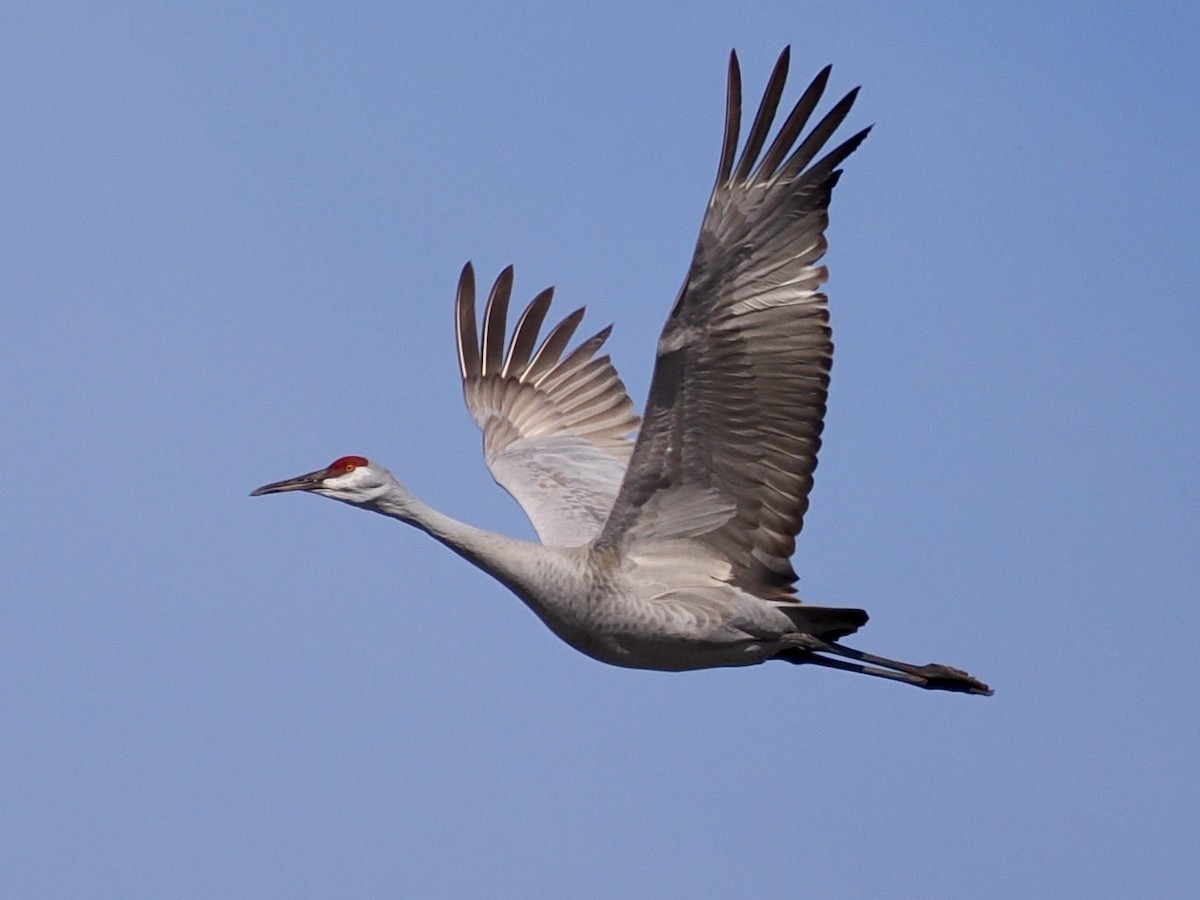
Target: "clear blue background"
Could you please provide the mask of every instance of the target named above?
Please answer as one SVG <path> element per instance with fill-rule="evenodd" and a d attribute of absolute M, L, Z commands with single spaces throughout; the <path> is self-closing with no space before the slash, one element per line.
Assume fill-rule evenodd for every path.
<path fill-rule="evenodd" d="M 727 4 L 8 4 L 0 21 L 0 377 L 4 450 L 0 558 L 0 894 L 6 897 L 1185 897 L 1198 891 L 1197 583 L 1200 579 L 1200 314 L 1197 293 L 1200 127 L 1195 4 Z M 833 93 L 865 85 L 847 129 L 877 123 L 836 193 L 828 259 L 837 353 L 825 447 L 797 563 L 805 597 L 873 612 L 857 644 L 899 658 L 960 664 L 996 686 L 994 699 L 927 693 L 846 674 L 780 665 L 676 675 L 605 668 L 560 644 L 506 591 L 418 533 L 340 505 L 300 495 L 249 500 L 248 489 L 359 452 L 386 463 L 429 503 L 474 524 L 528 536 L 522 513 L 489 479 L 457 385 L 450 308 L 459 266 L 473 258 L 484 281 L 513 261 L 521 300 L 555 282 L 561 311 L 587 302 L 591 326 L 617 322 L 610 350 L 640 406 L 660 325 L 685 269 L 719 151 L 726 53 L 736 45 L 755 96 L 783 44 L 794 44 L 792 99 L 821 64 L 834 63 Z"/>

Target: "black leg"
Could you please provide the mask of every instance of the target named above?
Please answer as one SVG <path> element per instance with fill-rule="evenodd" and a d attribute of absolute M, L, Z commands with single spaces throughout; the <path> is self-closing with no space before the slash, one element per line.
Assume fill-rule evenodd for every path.
<path fill-rule="evenodd" d="M 804 634 L 802 645 L 786 649 L 775 657 L 798 664 L 812 664 L 896 680 L 926 689 L 961 692 L 990 696 L 993 692 L 990 687 L 961 670 L 939 664 L 919 666 L 868 654 L 833 641 L 827 642 Z M 844 658 L 839 660 L 817 654 L 827 653 Z"/>

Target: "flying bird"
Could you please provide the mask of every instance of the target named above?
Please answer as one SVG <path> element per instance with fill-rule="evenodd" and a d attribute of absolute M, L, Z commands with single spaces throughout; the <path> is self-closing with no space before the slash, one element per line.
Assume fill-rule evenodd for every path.
<path fill-rule="evenodd" d="M 828 65 L 808 86 L 767 145 L 787 76 L 789 49 L 777 61 L 740 154 L 741 78 L 736 52 L 730 55 L 723 141 L 716 178 L 688 272 L 661 333 L 645 413 L 640 421 L 608 356 L 599 354 L 610 328 L 570 347 L 584 309 L 564 317 L 539 341 L 553 289 L 537 294 L 507 336 L 513 271 L 507 267 L 494 282 L 477 325 L 474 271 L 468 262 L 458 282 L 456 312 L 458 356 L 466 405 L 482 434 L 485 460 L 493 476 L 523 507 L 540 542 L 518 540 L 462 524 L 419 501 L 384 467 L 361 456 L 343 456 L 321 470 L 257 488 L 253 495 L 303 490 L 389 516 L 421 529 L 510 588 L 560 639 L 597 660 L 624 667 L 676 671 L 781 661 L 847 670 L 931 689 L 990 695 L 990 687 L 959 669 L 939 664 L 915 665 L 868 654 L 840 642 L 868 622 L 865 610 L 811 605 L 797 598 L 791 557 L 808 505 L 823 424 L 833 349 L 824 281 L 828 205 L 843 163 L 868 135 L 869 127 L 825 150 L 857 98 L 856 87 L 804 133 L 828 82 Z"/>

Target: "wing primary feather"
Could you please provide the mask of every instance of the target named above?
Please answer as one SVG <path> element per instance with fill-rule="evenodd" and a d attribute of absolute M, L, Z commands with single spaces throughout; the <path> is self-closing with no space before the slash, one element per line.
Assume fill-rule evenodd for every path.
<path fill-rule="evenodd" d="M 537 341 L 540 329 L 551 304 L 554 288 L 548 287 L 536 296 L 525 309 L 515 326 L 508 354 L 504 364 L 502 375 L 518 377 L 525 371 Z"/>
<path fill-rule="evenodd" d="M 525 379 L 536 384 L 539 378 L 553 369 L 565 347 L 578 327 L 585 313 L 585 308 L 581 307 L 573 312 L 556 325 L 547 336 L 538 349 L 528 367 Z"/>
<path fill-rule="evenodd" d="M 500 274 L 493 285 L 485 307 L 482 347 L 483 359 L 482 375 L 487 376 L 501 373 L 505 347 L 504 343 L 507 312 L 513 284 L 513 267 L 509 264 Z"/>
<path fill-rule="evenodd" d="M 731 51 L 728 72 L 726 114 L 724 135 L 714 191 L 727 182 L 730 176 L 737 147 L 741 115 L 741 80 L 740 69 L 736 51 Z"/>
<path fill-rule="evenodd" d="M 755 181 L 759 176 L 770 178 L 782 161 L 804 127 L 824 92 L 831 72 L 831 66 L 827 65 L 815 77 L 791 111 L 763 159 L 755 176 Z"/>
<path fill-rule="evenodd" d="M 737 169 L 733 176 L 736 181 L 742 181 L 747 178 L 764 144 L 775 117 L 787 78 L 790 56 L 790 47 L 785 47 L 778 58 L 769 80 L 741 155 Z"/>
<path fill-rule="evenodd" d="M 780 171 L 777 177 L 789 179 L 797 177 L 808 164 L 846 117 L 854 103 L 859 91 L 857 86 L 840 100 L 821 120 L 797 148 Z"/>
<path fill-rule="evenodd" d="M 535 379 L 538 386 L 544 389 L 548 389 L 565 380 L 575 377 L 575 370 L 589 362 L 594 354 L 605 342 L 611 333 L 613 327 L 609 325 L 579 345 L 572 352 L 553 367 L 553 373 L 549 372 Z"/>
<path fill-rule="evenodd" d="M 468 261 L 461 272 L 456 295 L 456 339 L 461 376 L 465 380 L 480 373 L 480 359 L 474 303 L 475 293 L 475 278 L 472 264 Z"/>
<path fill-rule="evenodd" d="M 814 178 L 826 177 L 850 155 L 867 137 L 873 126 L 868 126 L 845 141 L 813 165 L 810 170 Z"/>
<path fill-rule="evenodd" d="M 609 364 L 607 357 L 596 359 L 588 359 L 579 363 L 564 377 L 559 375 L 558 370 L 547 376 L 538 384 L 539 389 L 554 390 L 561 403 L 575 405 L 577 400 L 593 390 L 597 385 L 602 386 L 607 382 L 604 373 Z"/>

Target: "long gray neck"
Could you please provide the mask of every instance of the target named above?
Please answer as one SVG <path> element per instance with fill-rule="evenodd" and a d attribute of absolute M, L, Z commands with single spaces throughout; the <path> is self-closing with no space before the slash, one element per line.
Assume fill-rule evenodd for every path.
<path fill-rule="evenodd" d="M 544 566 L 553 551 L 539 544 L 519 540 L 470 526 L 443 514 L 415 498 L 397 483 L 396 488 L 389 494 L 367 503 L 364 507 L 414 526 L 425 532 L 476 566 L 491 574 L 511 589 L 524 596 L 534 587 L 528 579 Z"/>

